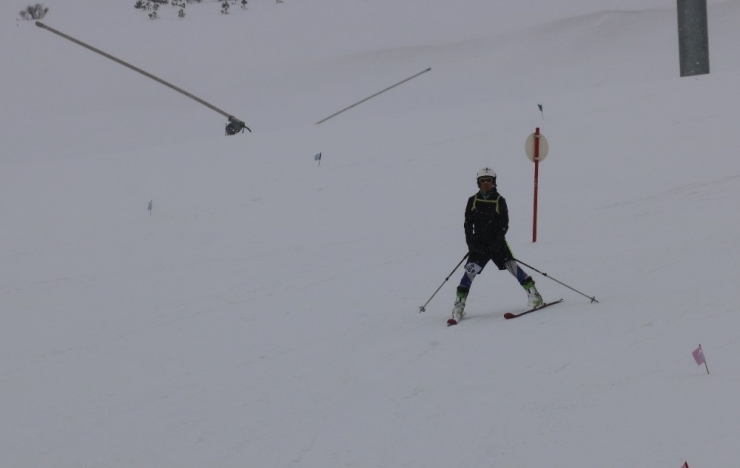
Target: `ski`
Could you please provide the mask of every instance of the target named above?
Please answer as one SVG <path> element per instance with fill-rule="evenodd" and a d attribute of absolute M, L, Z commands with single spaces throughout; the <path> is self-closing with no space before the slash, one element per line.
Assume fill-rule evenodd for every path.
<path fill-rule="evenodd" d="M 506 320 L 515 318 L 537 311 L 556 304 L 561 303 L 563 299 L 558 300 L 546 303 L 539 307 L 526 310 L 523 312 L 517 314 L 511 313 L 505 313 L 504 317 Z M 451 318 L 447 320 L 447 326 L 453 326 L 459 323 L 455 318 Z"/>
<path fill-rule="evenodd" d="M 511 313 L 506 313 L 504 316 L 505 319 L 511 319 L 525 315 L 545 308 L 559 303 L 563 301 L 563 299 L 543 304 L 541 307 L 533 308 L 517 314 Z"/>

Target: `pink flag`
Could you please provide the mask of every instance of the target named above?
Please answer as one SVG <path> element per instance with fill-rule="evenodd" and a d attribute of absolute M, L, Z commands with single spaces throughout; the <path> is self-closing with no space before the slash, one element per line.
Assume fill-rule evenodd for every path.
<path fill-rule="evenodd" d="M 703 351 L 701 345 L 699 345 L 699 347 L 692 352 L 693 356 L 698 366 L 706 363 Z"/>
<path fill-rule="evenodd" d="M 688 464 L 686 461 L 681 468 L 689 468 Z"/>

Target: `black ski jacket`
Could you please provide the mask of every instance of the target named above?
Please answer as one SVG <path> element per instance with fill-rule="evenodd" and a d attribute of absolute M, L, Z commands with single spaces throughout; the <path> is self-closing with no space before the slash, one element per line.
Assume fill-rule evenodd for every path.
<path fill-rule="evenodd" d="M 505 235 L 508 230 L 509 219 L 507 205 L 505 200 L 495 189 L 491 192 L 487 193 L 480 192 L 469 198 L 466 206 L 464 227 L 467 245 L 471 253 L 477 253 L 492 257 L 499 257 L 508 251 L 505 239 Z"/>

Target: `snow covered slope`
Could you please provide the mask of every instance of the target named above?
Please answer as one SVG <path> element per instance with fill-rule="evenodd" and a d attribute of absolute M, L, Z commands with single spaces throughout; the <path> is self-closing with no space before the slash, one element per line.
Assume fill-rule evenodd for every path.
<path fill-rule="evenodd" d="M 0 466 L 17 467 L 678 467 L 687 460 L 692 468 L 739 465 L 740 372 L 738 210 L 740 167 L 734 135 L 740 74 L 740 1 L 709 2 L 711 75 L 679 79 L 675 2 L 666 0 L 451 1 L 433 0 L 255 0 L 222 16 L 217 1 L 188 5 L 184 20 L 167 4 L 153 22 L 130 1 L 51 0 L 44 23 L 144 69 L 243 119 L 254 133 L 224 138 L 226 118 L 146 78 L 16 17 L 26 2 L 11 0 L 0 5 L 0 220 Z M 462 219 L 465 199 L 475 192 L 474 174 L 482 166 L 493 166 L 512 216 L 508 240 L 518 258 L 600 300 L 597 305 L 546 278 L 534 275 L 545 299 L 565 298 L 564 304 L 508 322 L 502 314 L 523 309 L 527 299 L 512 277 L 489 266 L 473 285 L 464 323 L 447 329 L 458 271 L 421 314 L 417 312 L 465 253 Z M 533 165 L 524 157 L 524 140 L 538 126 L 549 140 L 550 154 L 540 167 L 539 241 L 531 243 Z M 314 122 L 430 66 L 432 71 L 319 125 Z M 690 356 L 701 342 L 711 375 Z"/>

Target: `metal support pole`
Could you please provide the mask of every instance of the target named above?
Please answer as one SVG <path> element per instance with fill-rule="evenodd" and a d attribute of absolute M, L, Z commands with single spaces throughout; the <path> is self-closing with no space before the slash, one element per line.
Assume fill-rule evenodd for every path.
<path fill-rule="evenodd" d="M 137 72 L 145 76 L 186 96 L 228 118 L 229 124 L 227 124 L 227 134 L 234 134 L 246 129 L 251 132 L 244 122 L 209 103 L 180 88 L 165 81 L 143 70 L 100 50 L 37 21 L 36 26 L 49 31 L 72 42 L 88 49 Z"/>
<path fill-rule="evenodd" d="M 680 77 L 705 74 L 709 74 L 708 20 L 707 5 L 706 0 L 677 0 L 678 26 Z"/>
<path fill-rule="evenodd" d="M 341 110 L 317 122 L 316 121 L 316 125 L 320 124 L 350 109 L 371 99 L 387 91 L 404 83 L 425 73 L 431 71 L 431 67 L 425 70 L 414 75 L 399 82 L 376 93 Z"/>

